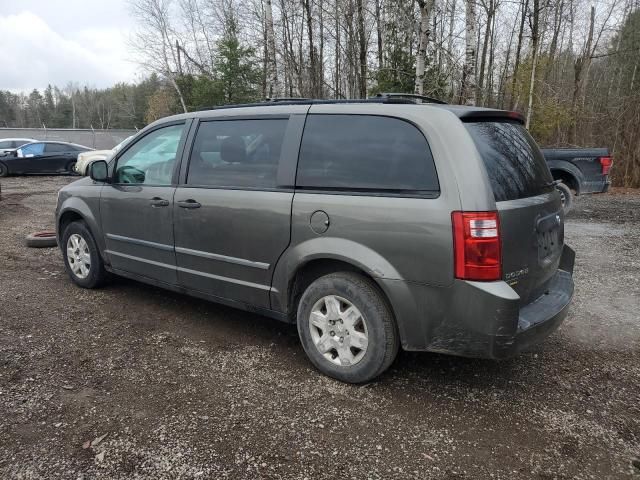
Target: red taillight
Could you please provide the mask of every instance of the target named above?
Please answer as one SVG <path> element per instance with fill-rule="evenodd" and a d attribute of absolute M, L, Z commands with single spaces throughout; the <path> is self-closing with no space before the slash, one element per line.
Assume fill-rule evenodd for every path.
<path fill-rule="evenodd" d="M 501 279 L 501 248 L 499 218 L 497 212 L 463 212 L 457 211 L 452 213 L 453 234 L 454 242 L 454 267 L 455 277 L 459 279 L 482 281 L 492 281 Z"/>
<path fill-rule="evenodd" d="M 608 156 L 603 156 L 605 157 L 599 157 L 599 161 L 601 165 L 602 169 L 602 175 L 608 175 L 611 168 L 613 162 L 612 157 Z"/>

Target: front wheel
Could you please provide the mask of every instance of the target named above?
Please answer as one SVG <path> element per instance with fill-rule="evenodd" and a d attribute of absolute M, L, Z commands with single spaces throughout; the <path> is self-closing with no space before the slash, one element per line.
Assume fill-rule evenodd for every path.
<path fill-rule="evenodd" d="M 560 194 L 562 206 L 565 214 L 568 214 L 571 210 L 573 206 L 573 194 L 569 187 L 561 182 L 556 184 L 556 188 Z"/>
<path fill-rule="evenodd" d="M 6 165 L 0 162 L 0 177 L 4 177 L 8 176 L 8 169 Z"/>
<path fill-rule="evenodd" d="M 66 270 L 71 279 L 79 286 L 83 288 L 96 288 L 103 284 L 107 277 L 106 271 L 95 241 L 85 222 L 81 221 L 76 221 L 69 224 L 63 232 L 61 246 Z"/>
<path fill-rule="evenodd" d="M 340 272 L 321 277 L 312 283 L 303 294 L 300 300 L 297 313 L 297 326 L 302 345 L 311 362 L 322 372 L 329 376 L 348 383 L 359 383 L 366 382 L 378 376 L 388 368 L 396 357 L 399 346 L 399 342 L 394 319 L 389 307 L 376 285 L 364 276 L 350 272 Z"/>

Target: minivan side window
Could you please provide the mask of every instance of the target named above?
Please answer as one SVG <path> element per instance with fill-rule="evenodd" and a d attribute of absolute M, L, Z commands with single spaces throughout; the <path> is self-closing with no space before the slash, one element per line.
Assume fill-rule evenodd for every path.
<path fill-rule="evenodd" d="M 287 119 L 240 119 L 238 120 L 218 120 L 201 122 L 197 131 L 190 157 L 187 179 L 187 184 L 195 186 L 212 187 L 271 189 L 276 187 L 276 180 L 282 145 L 287 124 Z"/>
<path fill-rule="evenodd" d="M 178 148 L 185 124 L 179 124 L 156 129 L 145 136 L 135 143 L 118 158 L 115 173 L 115 184 L 143 184 L 159 186 L 171 185 L 172 177 Z"/>
<path fill-rule="evenodd" d="M 296 186 L 304 189 L 394 193 L 429 194 L 439 191 L 439 184 L 431 151 L 424 135 L 411 123 L 396 118 L 368 115 L 347 115 L 311 114 L 307 118 L 304 130 L 297 171 Z"/>

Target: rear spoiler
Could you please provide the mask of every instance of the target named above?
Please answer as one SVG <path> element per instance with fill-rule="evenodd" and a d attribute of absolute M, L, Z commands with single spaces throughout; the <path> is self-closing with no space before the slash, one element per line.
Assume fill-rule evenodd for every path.
<path fill-rule="evenodd" d="M 461 112 L 459 114 L 459 118 L 464 122 L 480 122 L 484 121 L 501 122 L 507 122 L 518 123 L 524 125 L 525 123 L 524 117 L 519 113 L 514 111 L 483 109 L 479 109 L 477 110 L 472 110 Z"/>

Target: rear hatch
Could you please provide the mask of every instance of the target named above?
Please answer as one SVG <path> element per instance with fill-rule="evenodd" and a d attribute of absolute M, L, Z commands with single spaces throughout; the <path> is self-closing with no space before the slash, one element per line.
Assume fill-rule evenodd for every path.
<path fill-rule="evenodd" d="M 502 265 L 503 279 L 521 296 L 521 305 L 526 305 L 545 292 L 550 280 L 557 271 L 564 242 L 564 217 L 559 196 L 554 188 L 551 173 L 538 146 L 523 126 L 516 121 L 469 121 L 464 122 L 482 158 L 494 193 L 499 217 L 502 242 Z"/>

